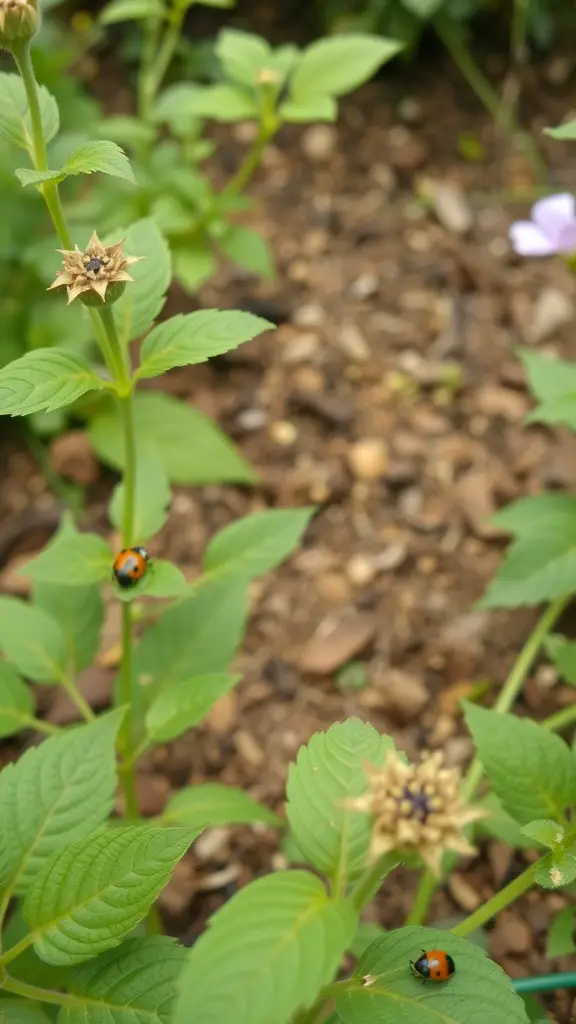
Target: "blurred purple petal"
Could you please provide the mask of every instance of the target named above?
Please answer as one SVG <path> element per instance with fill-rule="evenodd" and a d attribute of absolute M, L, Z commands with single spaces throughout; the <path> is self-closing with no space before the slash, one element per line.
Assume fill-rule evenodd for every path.
<path fill-rule="evenodd" d="M 557 244 L 557 252 L 566 253 L 570 254 L 576 252 L 576 219 L 571 223 L 567 224 L 561 231 Z"/>
<path fill-rule="evenodd" d="M 511 225 L 509 234 L 513 249 L 520 256 L 541 256 L 552 255 L 558 251 L 557 246 L 554 241 L 547 237 L 536 225 L 529 221 L 517 221 Z"/>
<path fill-rule="evenodd" d="M 531 212 L 532 220 L 550 240 L 558 242 L 562 231 L 569 224 L 576 223 L 576 210 L 574 197 L 570 194 L 564 193 L 546 197 L 536 202 L 533 206 Z"/>

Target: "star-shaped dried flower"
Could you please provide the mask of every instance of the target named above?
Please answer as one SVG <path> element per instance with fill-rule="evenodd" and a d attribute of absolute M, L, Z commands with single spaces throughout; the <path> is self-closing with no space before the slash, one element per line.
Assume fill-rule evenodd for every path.
<path fill-rule="evenodd" d="M 138 262 L 146 257 L 125 256 L 123 249 L 125 238 L 105 248 L 94 231 L 86 249 L 82 252 L 77 245 L 73 251 L 57 250 L 63 254 L 63 270 L 59 271 L 55 280 L 47 290 L 66 286 L 68 294 L 68 305 L 78 296 L 85 305 L 110 304 L 118 299 L 125 289 L 125 283 L 135 280 L 127 272 L 126 267 Z"/>
<path fill-rule="evenodd" d="M 460 776 L 457 770 L 442 767 L 442 753 L 426 754 L 418 765 L 407 765 L 395 751 L 390 751 L 384 768 L 365 767 L 369 787 L 364 795 L 347 801 L 348 807 L 371 815 L 373 820 L 370 854 L 372 860 L 392 851 L 417 854 L 435 875 L 439 875 L 443 854 L 449 850 L 467 856 L 476 852 L 463 835 L 463 829 L 470 823 L 487 815 L 485 811 L 462 804 L 459 795 Z"/>
<path fill-rule="evenodd" d="M 32 39 L 39 27 L 39 17 L 35 0 L 0 0 L 0 47 L 11 49 L 11 43 L 21 40 Z"/>

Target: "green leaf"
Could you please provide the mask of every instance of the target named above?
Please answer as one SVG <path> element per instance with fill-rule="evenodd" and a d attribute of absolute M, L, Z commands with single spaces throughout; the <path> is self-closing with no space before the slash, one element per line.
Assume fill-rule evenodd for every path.
<path fill-rule="evenodd" d="M 267 242 L 256 232 L 240 225 L 231 227 L 220 241 L 220 247 L 222 251 L 232 262 L 254 274 L 267 279 L 274 279 L 274 267 L 270 249 Z"/>
<path fill-rule="evenodd" d="M 576 953 L 576 906 L 570 906 L 562 909 L 554 918 L 548 932 L 546 947 L 546 958 L 551 959 L 563 956 L 570 956 Z"/>
<path fill-rule="evenodd" d="M 149 597 L 164 598 L 182 598 L 190 595 L 190 586 L 180 569 L 171 562 L 161 559 L 154 559 L 149 562 L 145 575 L 127 590 L 115 585 L 115 596 L 124 603 L 129 603 L 140 598 L 144 594 Z"/>
<path fill-rule="evenodd" d="M 576 775 L 571 751 L 562 739 L 530 720 L 485 709 L 465 701 L 463 705 L 467 724 L 473 737 L 480 760 L 496 794 L 509 814 L 518 822 L 527 823 L 543 818 L 562 820 L 566 808 L 576 800 Z"/>
<path fill-rule="evenodd" d="M 200 242 L 197 246 L 187 245 L 185 249 L 177 249 L 174 255 L 174 274 L 185 291 L 189 294 L 194 295 L 202 285 L 216 272 L 217 262 L 212 250 Z"/>
<path fill-rule="evenodd" d="M 318 869 L 331 877 L 349 881 L 358 877 L 366 866 L 371 830 L 369 817 L 342 805 L 345 800 L 361 795 L 367 788 L 365 765 L 383 766 L 394 744 L 389 737 L 379 735 L 371 725 L 355 719 L 333 725 L 327 732 L 317 732 L 305 747 L 299 750 L 295 766 L 290 764 L 287 788 L 287 816 L 295 841 L 308 861 Z"/>
<path fill-rule="evenodd" d="M 141 379 L 159 376 L 173 367 L 196 364 L 207 361 L 211 357 L 231 350 L 274 326 L 267 321 L 247 312 L 206 309 L 186 314 L 179 314 L 154 328 L 143 343 L 141 354 L 141 362 L 136 376 Z"/>
<path fill-rule="evenodd" d="M 234 521 L 220 531 L 211 540 L 204 555 L 204 571 L 212 576 L 232 578 L 236 577 L 248 580 L 267 573 L 283 562 L 299 543 L 316 509 L 309 507 L 298 509 L 276 509 L 250 515 Z"/>
<path fill-rule="evenodd" d="M 560 360 L 524 349 L 520 349 L 518 353 L 527 373 L 530 388 L 535 397 L 542 402 L 548 402 L 562 397 L 569 393 L 576 391 L 576 364 Z"/>
<path fill-rule="evenodd" d="M 263 39 L 255 35 L 234 29 L 226 29 L 220 32 L 216 45 L 216 54 L 229 78 L 242 85 L 255 86 L 259 71 L 269 66 L 272 56 L 272 52 L 267 42 Z"/>
<path fill-rule="evenodd" d="M 60 169 L 56 170 L 36 171 L 25 168 L 17 169 L 15 173 L 23 186 L 40 184 L 49 181 L 59 183 L 69 176 L 99 172 L 103 173 L 135 183 L 134 177 L 130 163 L 125 153 L 116 143 L 102 140 L 86 143 L 71 154 Z"/>
<path fill-rule="evenodd" d="M 543 129 L 544 133 L 554 139 L 562 141 L 571 141 L 576 139 L 576 120 L 571 120 L 555 127 L 548 127 Z"/>
<path fill-rule="evenodd" d="M 32 131 L 26 94 L 21 78 L 18 74 L 0 72 L 0 137 L 32 152 Z M 46 143 L 50 142 L 59 131 L 59 114 L 57 102 L 44 86 L 38 86 L 38 93 L 44 138 Z"/>
<path fill-rule="evenodd" d="M 28 727 L 34 714 L 34 701 L 30 689 L 10 665 L 4 661 L 0 661 L 0 738 L 11 736 Z"/>
<path fill-rule="evenodd" d="M 0 646 L 8 660 L 12 662 L 23 675 L 39 683 L 53 683 L 62 680 L 67 668 L 67 647 L 65 635 L 56 621 L 39 608 L 35 608 L 16 598 L 0 596 Z"/>
<path fill-rule="evenodd" d="M 168 880 L 175 864 L 183 856 L 193 839 L 190 829 L 174 828 L 169 829 L 135 825 L 130 827 L 105 828 L 69 845 L 51 858 L 34 880 L 25 898 L 24 913 L 33 933 L 36 952 L 48 963 L 68 965 L 80 963 L 119 945 L 122 940 L 146 915 L 153 902 Z"/>
<path fill-rule="evenodd" d="M 145 124 L 135 117 L 124 115 L 117 115 L 110 117 L 106 117 L 94 126 L 94 131 L 105 139 L 110 139 L 120 145 L 135 149 L 152 145 L 155 140 L 155 130 L 150 124 Z"/>
<path fill-rule="evenodd" d="M 50 989 L 66 989 L 68 969 L 47 964 L 39 958 L 31 946 L 24 951 L 10 964 L 10 975 L 27 983 Z M 22 908 L 22 901 L 18 900 L 12 912 L 7 925 L 3 930 L 3 948 L 7 950 L 13 947 L 22 939 L 29 934 L 29 927 L 23 915 Z"/>
<path fill-rule="evenodd" d="M 218 783 L 207 783 L 187 787 L 177 792 L 169 801 L 160 820 L 168 825 L 178 825 L 203 828 L 207 827 L 262 823 L 276 828 L 281 825 L 281 820 L 266 807 L 241 790 Z"/>
<path fill-rule="evenodd" d="M 334 122 L 337 117 L 338 108 L 335 99 L 329 95 L 320 93 L 306 96 L 297 99 L 288 99 L 280 106 L 280 113 L 284 121 L 297 123 L 318 122 Z"/>
<path fill-rule="evenodd" d="M 489 812 L 489 817 L 484 818 L 475 823 L 474 828 L 479 834 L 491 836 L 498 839 L 516 849 L 535 849 L 536 845 L 529 837 L 525 835 L 519 825 L 504 809 L 500 801 L 492 791 L 478 802 L 479 807 Z"/>
<path fill-rule="evenodd" d="M 38 556 L 26 564 L 24 572 L 35 581 L 39 581 L 75 587 L 107 580 L 111 577 L 113 558 L 112 551 L 104 539 L 93 533 L 77 533 L 69 535 L 59 531 Z"/>
<path fill-rule="evenodd" d="M 198 485 L 219 482 L 254 483 L 256 478 L 252 470 L 217 426 L 199 412 L 186 404 L 160 392 L 137 392 L 134 401 L 135 429 L 141 456 L 155 459 L 162 465 L 169 480 L 174 483 Z M 106 463 L 120 470 L 124 468 L 124 445 L 121 419 L 115 403 L 99 406 L 90 423 L 90 439 L 97 454 Z"/>
<path fill-rule="evenodd" d="M 449 1024 L 528 1024 L 523 1001 L 513 990 L 512 983 L 499 966 L 495 963 L 475 944 L 442 930 L 416 927 L 405 927 L 386 934 L 369 948 L 359 962 L 354 973 L 355 983 L 345 986 L 333 996 L 337 1011 L 344 1024 L 400 1024 Z M 455 973 L 446 984 L 423 984 L 411 971 L 409 962 L 418 958 L 423 949 L 444 949 L 451 955 L 456 965 Z"/>
<path fill-rule="evenodd" d="M 241 582 L 235 583 L 226 580 L 206 583 L 190 597 L 169 609 L 147 631 L 135 650 L 135 674 L 152 694 L 158 692 L 158 687 L 181 681 L 195 676 L 226 671 L 241 642 L 248 614 L 246 586 Z"/>
<path fill-rule="evenodd" d="M 192 1006 L 195 1024 L 221 1024 L 225 1021 L 237 1024 L 280 1024 L 291 1019 L 298 1009 L 309 1007 L 318 995 L 321 987 L 331 981 L 354 934 L 357 916 L 349 902 L 329 898 L 321 881 L 308 872 L 287 870 L 256 880 L 239 892 L 211 918 L 210 928 L 201 935 L 190 952 L 179 983 L 179 994 L 173 1024 L 189 1024 Z"/>
<path fill-rule="evenodd" d="M 259 114 L 255 98 L 237 86 L 226 83 L 219 83 L 199 89 L 195 94 L 194 102 L 190 107 L 190 112 L 193 117 L 213 119 L 225 123 L 230 123 L 258 118 Z"/>
<path fill-rule="evenodd" d="M 564 841 L 564 830 L 563 826 L 551 820 L 542 819 L 531 821 L 522 827 L 522 832 L 529 838 L 533 840 L 538 844 L 549 848 L 553 850 Z"/>
<path fill-rule="evenodd" d="M 100 13 L 99 19 L 101 24 L 112 24 L 127 21 L 145 20 L 149 18 L 162 18 L 164 14 L 164 8 L 160 0 L 112 0 L 112 2 L 106 5 Z"/>
<path fill-rule="evenodd" d="M 305 51 L 293 74 L 290 90 L 290 98 L 296 101 L 317 94 L 341 96 L 355 89 L 374 75 L 381 65 L 393 58 L 402 48 L 403 43 L 367 34 L 354 34 L 350 33 L 323 38 L 311 44 Z"/>
<path fill-rule="evenodd" d="M 137 544 L 141 544 L 160 530 L 166 521 L 171 497 L 171 493 L 164 468 L 158 460 L 148 457 L 141 457 L 137 464 L 133 534 Z M 109 509 L 110 520 L 115 527 L 120 530 L 122 526 L 124 503 L 124 483 L 120 482 L 114 490 Z"/>
<path fill-rule="evenodd" d="M 538 539 L 546 530 L 566 532 L 576 515 L 576 499 L 564 494 L 550 493 L 521 499 L 508 505 L 490 518 L 492 523 L 516 536 L 527 538 L 532 536 Z"/>
<path fill-rule="evenodd" d="M 557 855 L 551 854 L 537 862 L 535 868 L 535 881 L 545 889 L 556 889 L 571 885 L 576 879 L 576 857 L 573 853 L 565 852 Z"/>
<path fill-rule="evenodd" d="M 95 585 L 73 587 L 36 580 L 33 586 L 34 603 L 49 614 L 60 626 L 66 637 L 68 645 L 68 660 L 74 671 L 81 671 L 91 665 L 98 650 L 100 636 L 104 615 L 104 607 L 99 588 Z"/>
<path fill-rule="evenodd" d="M 444 4 L 446 0 L 402 0 L 403 6 L 414 15 L 423 20 L 428 20 L 432 18 Z"/>
<path fill-rule="evenodd" d="M 88 362 L 79 356 L 61 349 L 38 349 L 27 353 L 0 370 L 0 414 L 14 416 L 28 415 L 40 411 L 51 411 L 70 404 L 87 392 L 109 388 L 107 382 L 94 374 Z"/>
<path fill-rule="evenodd" d="M 127 255 L 145 257 L 142 261 L 130 267 L 130 273 L 134 280 L 114 306 L 114 314 L 120 337 L 124 344 L 131 340 L 139 337 L 149 329 L 163 308 L 172 273 L 170 249 L 152 217 L 133 223 L 126 233 L 124 248 Z"/>
<path fill-rule="evenodd" d="M 211 673 L 171 683 L 161 691 L 152 703 L 146 715 L 147 738 L 151 744 L 171 741 L 200 723 L 215 703 L 238 683 L 242 676 L 219 673 Z"/>
<path fill-rule="evenodd" d="M 101 825 L 112 809 L 116 787 L 115 739 L 123 713 L 122 709 L 101 717 L 96 721 L 48 739 L 39 746 L 27 750 L 18 761 L 5 767 L 0 774 L 0 815 L 2 822 L 4 864 L 8 866 L 5 881 L 16 893 L 25 891 L 34 883 L 54 854 L 85 836 Z"/>
<path fill-rule="evenodd" d="M 42 1009 L 40 1004 L 33 1003 L 27 1000 L 7 998 L 0 996 L 0 1021 L 4 1024 L 52 1024 L 52 1018 Z"/>
<path fill-rule="evenodd" d="M 169 1024 L 176 991 L 176 982 L 185 962 L 186 950 L 172 939 L 161 935 L 152 935 L 145 938 L 129 938 L 117 948 L 103 953 L 96 959 L 71 970 L 68 989 L 79 998 L 78 1008 L 61 1008 L 57 1024 L 121 1024 Z"/>
<path fill-rule="evenodd" d="M 576 642 L 567 641 L 564 637 L 558 634 L 548 635 L 545 641 L 545 648 L 547 653 L 555 665 L 564 681 L 572 685 L 576 685 Z"/>

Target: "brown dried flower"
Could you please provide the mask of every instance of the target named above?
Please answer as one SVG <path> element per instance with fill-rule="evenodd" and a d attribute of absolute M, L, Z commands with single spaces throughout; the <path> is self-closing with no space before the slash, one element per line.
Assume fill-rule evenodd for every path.
<path fill-rule="evenodd" d="M 105 248 L 94 231 L 86 249 L 82 252 L 77 245 L 73 251 L 61 250 L 64 269 L 58 272 L 57 277 L 48 290 L 55 288 L 66 286 L 68 294 L 68 305 L 78 296 L 85 305 L 100 305 L 105 302 L 109 304 L 117 300 L 125 289 L 125 283 L 135 280 L 127 273 L 126 268 L 145 257 L 126 256 L 123 251 L 124 238 L 112 245 Z"/>
<path fill-rule="evenodd" d="M 476 852 L 464 837 L 462 831 L 466 825 L 487 815 L 485 811 L 462 804 L 459 795 L 460 777 L 458 771 L 442 767 L 443 756 L 440 752 L 424 756 L 418 765 L 407 765 L 395 751 L 390 751 L 384 768 L 367 766 L 365 770 L 368 781 L 368 790 L 364 795 L 347 801 L 347 806 L 374 816 L 370 853 L 372 860 L 394 850 L 407 853 L 417 853 L 434 874 L 439 874 L 443 854 L 449 850 L 467 856 Z"/>
<path fill-rule="evenodd" d="M 39 28 L 39 17 L 35 0 L 0 0 L 0 46 L 11 50 L 11 44 L 20 40 L 28 40 L 33 38 Z"/>

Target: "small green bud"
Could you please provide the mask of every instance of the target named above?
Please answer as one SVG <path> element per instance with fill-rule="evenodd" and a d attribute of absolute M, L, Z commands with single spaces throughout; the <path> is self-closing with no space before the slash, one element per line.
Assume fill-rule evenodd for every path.
<path fill-rule="evenodd" d="M 12 50 L 15 43 L 31 40 L 37 33 L 39 26 L 39 16 L 37 8 L 37 0 L 0 0 L 0 49 Z"/>

